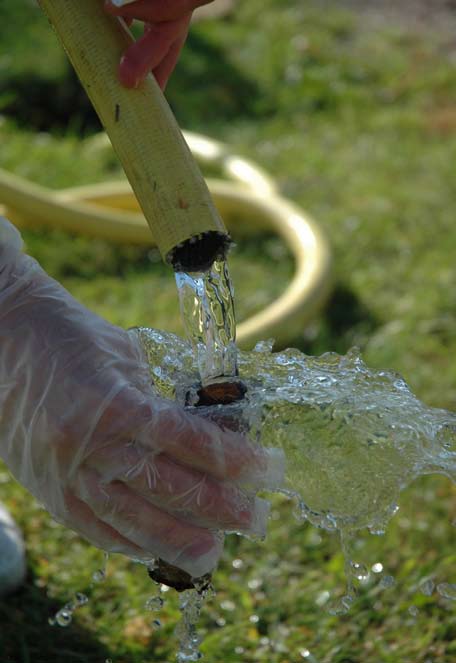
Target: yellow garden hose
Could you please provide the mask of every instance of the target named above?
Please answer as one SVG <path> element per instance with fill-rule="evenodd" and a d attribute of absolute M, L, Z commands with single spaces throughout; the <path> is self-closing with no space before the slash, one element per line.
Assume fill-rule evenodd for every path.
<path fill-rule="evenodd" d="M 209 188 L 221 215 L 238 235 L 249 232 L 273 231 L 282 237 L 295 259 L 295 271 L 292 279 L 281 296 L 259 313 L 239 324 L 237 337 L 241 347 L 250 347 L 258 340 L 273 337 L 282 345 L 294 338 L 315 315 L 324 302 L 330 287 L 330 254 L 327 242 L 315 222 L 303 210 L 280 197 L 274 180 L 255 164 L 233 153 L 228 146 L 203 136 L 186 132 L 185 138 L 200 165 L 218 171 L 223 179 L 208 180 Z M 154 240 L 127 181 L 111 182 L 56 191 L 46 189 L 0 170 L 0 202 L 4 207 L 2 211 L 20 228 L 54 227 L 89 236 L 105 238 L 111 241 L 153 245 Z M 104 133 L 92 138 L 93 147 L 99 150 L 112 149 Z"/>

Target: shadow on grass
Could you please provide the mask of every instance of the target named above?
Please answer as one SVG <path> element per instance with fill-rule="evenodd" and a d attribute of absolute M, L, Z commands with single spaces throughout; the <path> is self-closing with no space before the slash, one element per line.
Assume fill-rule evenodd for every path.
<path fill-rule="evenodd" d="M 182 57 L 169 85 L 166 95 L 181 124 L 185 126 L 197 126 L 204 127 L 211 123 L 219 124 L 224 121 L 257 113 L 264 100 L 256 83 L 247 78 L 242 72 L 228 61 L 224 50 L 195 29 L 189 36 Z M 24 70 L 1 71 L 0 80 L 0 113 L 12 118 L 19 126 L 38 131 L 61 131 L 85 135 L 100 131 L 102 125 L 68 61 L 64 64 L 60 61 L 56 70 L 60 69 L 62 73 L 53 75 L 40 70 L 39 66 L 35 69 L 28 67 Z M 30 43 L 29 48 L 33 50 L 34 44 Z"/>
<path fill-rule="evenodd" d="M 317 334 L 305 334 L 288 343 L 290 347 L 295 347 L 310 355 L 318 355 L 330 351 L 345 354 L 352 346 L 358 346 L 362 348 L 364 344 L 381 323 L 360 298 L 348 287 L 342 283 L 336 285 L 327 303 L 318 323 Z"/>
<path fill-rule="evenodd" d="M 169 83 L 167 90 L 167 97 L 181 124 L 188 127 L 197 126 L 205 127 L 209 123 L 217 126 L 229 120 L 262 115 L 268 112 L 268 108 L 266 96 L 257 83 L 248 77 L 229 61 L 223 49 L 205 36 L 202 32 L 195 29 L 190 33 L 180 61 Z"/>
<path fill-rule="evenodd" d="M 51 78 L 44 75 L 38 71 L 28 70 L 0 80 L 0 112 L 4 115 L 13 119 L 18 126 L 37 131 L 70 131 L 77 134 L 84 135 L 96 132 L 101 130 L 101 124 L 74 71 L 69 63 L 63 68 L 65 72 L 59 77 Z"/>
<path fill-rule="evenodd" d="M 106 647 L 95 638 L 93 634 L 74 622 L 68 627 L 51 626 L 48 621 L 63 605 L 48 597 L 45 589 L 36 586 L 33 574 L 29 572 L 26 584 L 16 593 L 0 600 L 0 663 L 61 663 L 66 660 L 70 663 L 101 663 L 112 656 Z"/>

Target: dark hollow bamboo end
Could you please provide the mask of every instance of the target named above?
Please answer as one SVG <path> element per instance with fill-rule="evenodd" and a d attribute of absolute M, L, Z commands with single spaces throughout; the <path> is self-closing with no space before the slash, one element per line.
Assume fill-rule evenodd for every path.
<path fill-rule="evenodd" d="M 197 579 L 193 578 L 186 572 L 168 563 L 161 559 L 158 559 L 154 568 L 148 569 L 148 573 L 151 579 L 160 584 L 165 584 L 166 586 L 174 588 L 178 592 L 182 592 L 191 589 L 196 589 L 200 593 L 204 592 L 210 586 L 211 580 L 211 574 L 206 574 Z"/>

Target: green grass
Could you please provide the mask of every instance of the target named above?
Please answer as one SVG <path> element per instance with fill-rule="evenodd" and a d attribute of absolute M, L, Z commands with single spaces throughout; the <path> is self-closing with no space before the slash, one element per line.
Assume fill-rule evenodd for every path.
<path fill-rule="evenodd" d="M 335 291 L 324 313 L 292 343 L 313 354 L 359 345 L 369 365 L 399 370 L 423 401 L 453 410 L 456 397 L 455 193 L 456 123 L 454 48 L 450 36 L 431 27 L 413 32 L 398 24 L 373 25 L 333 1 L 324 11 L 317 0 L 250 0 L 225 20 L 197 25 L 167 94 L 182 126 L 222 138 L 275 174 L 285 194 L 308 210 L 320 222 L 331 241 L 335 262 Z M 275 498 L 268 539 L 264 545 L 231 537 L 215 580 L 218 595 L 207 607 L 201 621 L 206 659 L 213 662 L 297 663 L 307 648 L 320 663 L 452 663 L 456 658 L 456 605 L 435 595 L 426 598 L 417 588 L 421 578 L 455 582 L 455 489 L 446 479 L 429 477 L 407 491 L 385 537 L 361 537 L 357 554 L 369 565 L 379 561 L 397 581 L 395 588 L 382 590 L 375 581 L 360 589 L 360 598 L 347 617 L 328 616 L 326 592 L 343 593 L 343 559 L 336 538 L 294 521 L 289 503 Z M 111 560 L 107 583 L 90 588 L 91 576 L 103 557 L 70 531 L 55 525 L 22 488 L 10 481 L 6 472 L 0 475 L 0 499 L 7 501 L 24 530 L 28 548 L 29 576 L 24 590 L 0 604 L 0 663 L 120 662 L 172 661 L 175 643 L 171 635 L 179 614 L 175 597 L 168 597 L 159 630 L 142 606 L 153 589 L 143 570 L 121 559 Z M 11 52 L 0 59 L 0 107 L 7 118 L 0 126 L 0 166 L 56 189 L 120 176 L 113 157 L 93 154 L 87 135 L 96 130 L 96 122 L 73 79 L 47 25 L 32 3 L 7 3 L 0 11 L 0 40 Z M 113 322 L 128 326 L 143 323 L 176 331 L 180 326 L 172 276 L 151 251 L 68 236 L 57 232 L 24 234 L 28 250 L 80 300 Z M 274 298 L 286 282 L 292 266 L 277 238 L 240 240 L 231 260 L 240 319 L 249 314 L 254 306 Z M 47 618 L 77 590 L 86 590 L 92 598 L 68 629 L 47 626 Z M 233 568 L 233 559 L 243 559 L 242 568 Z M 413 605 L 420 609 L 415 618 L 407 610 Z M 71 110 L 68 130 L 63 117 Z"/>

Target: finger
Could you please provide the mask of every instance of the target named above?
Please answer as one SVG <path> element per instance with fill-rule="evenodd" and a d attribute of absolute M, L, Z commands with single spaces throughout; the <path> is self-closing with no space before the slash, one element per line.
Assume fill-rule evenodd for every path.
<path fill-rule="evenodd" d="M 193 10 L 202 5 L 208 4 L 213 0 L 175 0 L 172 2 L 160 0 L 138 0 L 124 5 L 120 0 L 107 0 L 105 3 L 105 10 L 114 15 L 133 18 L 147 22 L 153 23 L 177 20 L 186 14 L 191 14 Z"/>
<path fill-rule="evenodd" d="M 164 91 L 171 75 L 175 68 L 183 46 L 186 40 L 188 33 L 186 30 L 185 34 L 172 45 L 167 54 L 157 67 L 152 71 L 162 91 Z"/>
<path fill-rule="evenodd" d="M 129 47 L 122 57 L 119 67 L 119 78 L 122 84 L 127 87 L 137 87 L 150 71 L 157 67 L 166 56 L 174 42 L 178 41 L 187 31 L 191 16 L 189 13 L 178 20 L 148 25 L 143 36 Z"/>
<path fill-rule="evenodd" d="M 69 516 L 65 519 L 64 524 L 77 532 L 92 544 L 108 552 L 121 553 L 134 559 L 139 559 L 143 561 L 150 561 L 151 557 L 150 553 L 144 551 L 133 543 L 125 538 L 114 529 L 97 518 L 89 506 L 70 493 L 65 494 L 65 503 L 67 507 Z"/>
<path fill-rule="evenodd" d="M 221 554 L 223 543 L 215 533 L 203 528 L 189 524 L 173 516 L 154 506 L 132 491 L 123 482 L 102 483 L 97 472 L 83 468 L 79 474 L 75 489 L 76 495 L 87 504 L 98 518 L 121 534 L 125 538 L 153 557 L 159 557 L 197 577 L 213 570 Z"/>
<path fill-rule="evenodd" d="M 211 408 L 196 408 L 187 411 L 168 400 L 144 394 L 131 386 L 118 392 L 105 409 L 97 424 L 85 457 L 117 441 L 122 448 L 134 440 L 147 450 L 157 453 L 163 452 L 180 464 L 200 471 L 222 480 L 232 480 L 248 484 L 253 488 L 275 488 L 282 486 L 285 469 L 285 458 L 282 450 L 262 447 L 241 434 L 228 430 L 223 430 L 213 422 L 197 415 Z"/>
<path fill-rule="evenodd" d="M 121 480 L 148 501 L 176 515 L 190 519 L 193 524 L 230 531 L 240 531 L 263 537 L 266 532 L 266 526 L 269 513 L 269 505 L 266 501 L 247 494 L 234 484 L 219 481 L 207 474 L 178 464 L 163 454 L 157 455 L 131 443 L 120 450 L 118 444 L 103 448 L 93 454 L 89 461 L 90 468 L 96 469 L 106 482 Z"/>
<path fill-rule="evenodd" d="M 154 403 L 153 426 L 146 426 L 137 436 L 137 441 L 147 447 L 162 451 L 179 463 L 208 473 L 217 479 L 232 480 L 248 484 L 255 488 L 272 488 L 280 486 L 283 480 L 285 467 L 285 458 L 282 450 L 263 447 L 250 441 L 247 437 L 233 431 L 220 429 L 215 423 L 198 416 L 198 411 L 204 411 L 204 408 L 196 408 L 190 412 L 182 409 L 167 401 L 156 399 Z"/>

